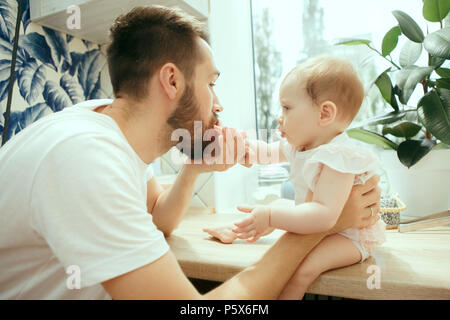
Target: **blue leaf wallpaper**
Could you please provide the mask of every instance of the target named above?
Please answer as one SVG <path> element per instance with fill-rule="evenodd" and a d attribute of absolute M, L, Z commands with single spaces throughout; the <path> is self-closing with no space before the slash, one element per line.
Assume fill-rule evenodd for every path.
<path fill-rule="evenodd" d="M 0 29 L 1 37 L 8 42 L 12 43 L 13 41 L 15 26 L 16 19 L 18 7 L 18 2 L 14 1 L 0 1 L 0 17 L 1 15 L 0 24 Z"/>
<path fill-rule="evenodd" d="M 29 0 L 24 0 L 23 13 L 20 30 L 19 45 L 15 69 L 15 76 L 9 126 L 7 134 L 7 140 L 30 124 L 42 117 L 88 99 L 109 98 L 113 97 L 106 61 L 105 48 L 86 40 L 77 38 L 37 24 L 30 21 Z M 9 85 L 11 64 L 15 27 L 19 0 L 0 0 L 0 134 L 3 133 L 4 122 Z"/>

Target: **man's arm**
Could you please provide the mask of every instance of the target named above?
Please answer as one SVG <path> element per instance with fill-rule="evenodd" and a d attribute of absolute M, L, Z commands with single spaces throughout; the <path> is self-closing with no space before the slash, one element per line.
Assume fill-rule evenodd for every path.
<path fill-rule="evenodd" d="M 376 187 L 380 177 L 373 177 L 364 185 L 354 187 L 338 221 L 331 231 L 324 233 L 308 235 L 299 235 L 288 232 L 281 237 L 264 255 L 258 262 L 244 270 L 218 287 L 204 295 L 200 295 L 185 276 L 171 251 L 161 258 L 145 266 L 102 283 L 104 287 L 113 299 L 250 299 L 274 299 L 278 297 L 282 289 L 298 266 L 312 248 L 316 245 L 328 234 L 339 232 L 345 229 L 353 227 L 362 228 L 373 224 L 378 220 L 378 215 L 370 216 L 370 210 L 364 210 L 367 206 L 375 204 L 375 211 L 378 212 L 377 204 L 380 198 L 380 189 Z"/>
<path fill-rule="evenodd" d="M 173 186 L 169 189 L 164 191 L 154 178 L 148 182 L 147 199 L 147 205 L 148 211 L 152 214 L 155 225 L 163 232 L 166 237 L 177 227 L 183 217 L 185 211 L 189 205 L 193 192 L 196 179 L 200 173 L 218 171 L 224 171 L 235 165 L 242 158 L 238 158 L 237 145 L 244 145 L 244 141 L 242 135 L 230 135 L 235 129 L 227 128 L 216 129 L 221 142 L 221 152 L 222 160 L 218 163 L 208 164 L 204 162 L 200 164 L 193 163 L 185 164 L 179 174 Z M 226 140 L 227 135 L 233 138 Z M 227 164 L 227 160 L 231 162 Z"/>
<path fill-rule="evenodd" d="M 216 163 L 208 164 L 204 162 L 200 164 L 193 163 L 185 164 L 179 174 L 173 186 L 167 190 L 163 190 L 161 186 L 157 183 L 156 179 L 152 179 L 148 182 L 147 199 L 147 205 L 148 211 L 152 214 L 155 225 L 163 232 L 166 237 L 178 226 L 191 200 L 196 179 L 200 173 L 218 171 L 218 172 L 227 170 L 236 164 L 243 161 L 244 154 L 238 154 L 238 145 L 244 145 L 244 141 L 241 134 L 237 134 L 234 129 L 225 127 L 225 128 L 216 129 L 221 136 L 219 139 L 224 139 L 221 150 L 221 160 Z M 227 136 L 232 138 L 226 139 Z"/>
<path fill-rule="evenodd" d="M 300 235 L 287 232 L 270 248 L 258 262 L 244 270 L 218 287 L 204 295 L 204 299 L 223 299 L 254 300 L 277 299 L 285 285 L 297 268 L 299 264 L 306 256 L 328 233 L 322 233 L 307 235 Z"/>
<path fill-rule="evenodd" d="M 167 238 L 181 221 L 188 206 L 192 198 L 192 196 L 196 179 L 198 177 L 199 171 L 194 169 L 190 166 L 184 165 L 177 177 L 174 184 L 168 189 L 164 191 L 155 178 L 152 178 L 147 185 L 147 204 L 148 212 L 152 214 L 154 223 L 158 229 L 162 231 Z"/>
<path fill-rule="evenodd" d="M 247 268 L 215 289 L 202 296 L 185 276 L 171 250 L 159 259 L 149 264 L 125 274 L 102 283 L 105 289 L 113 299 L 184 299 L 188 300 L 195 299 L 236 299 L 240 300 L 251 299 L 276 299 L 298 265 L 313 247 L 324 237 L 326 233 L 311 235 L 298 235 L 286 233 L 272 246 L 260 260 L 252 266 Z"/>

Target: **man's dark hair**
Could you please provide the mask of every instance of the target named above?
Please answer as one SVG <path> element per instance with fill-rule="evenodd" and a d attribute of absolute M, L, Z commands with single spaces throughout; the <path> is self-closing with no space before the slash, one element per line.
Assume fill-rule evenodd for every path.
<path fill-rule="evenodd" d="M 129 12 L 118 17 L 110 29 L 111 42 L 107 50 L 108 66 L 114 94 L 116 98 L 126 96 L 138 100 L 146 97 L 148 83 L 150 79 L 159 68 L 166 63 L 172 62 L 181 70 L 188 81 L 192 78 L 196 64 L 202 59 L 196 39 L 200 37 L 209 43 L 209 37 L 204 24 L 178 9 L 155 6 L 147 6 L 143 7 L 136 7 Z"/>

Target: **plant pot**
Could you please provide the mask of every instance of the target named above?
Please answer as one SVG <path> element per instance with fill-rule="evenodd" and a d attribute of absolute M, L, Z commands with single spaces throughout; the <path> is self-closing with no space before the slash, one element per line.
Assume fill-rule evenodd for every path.
<path fill-rule="evenodd" d="M 398 159 L 396 151 L 383 149 L 379 154 L 384 170 L 386 171 L 388 183 L 392 192 L 397 194 L 406 206 L 406 210 L 401 214 L 414 217 L 421 217 L 450 209 L 450 149 L 432 150 L 416 164 L 409 169 L 402 164 Z"/>
<path fill-rule="evenodd" d="M 380 216 L 382 220 L 386 223 L 386 229 L 396 229 L 400 223 L 401 219 L 399 214 L 406 209 L 406 205 L 396 196 L 392 197 L 392 196 L 385 195 L 381 197 L 380 210 Z"/>

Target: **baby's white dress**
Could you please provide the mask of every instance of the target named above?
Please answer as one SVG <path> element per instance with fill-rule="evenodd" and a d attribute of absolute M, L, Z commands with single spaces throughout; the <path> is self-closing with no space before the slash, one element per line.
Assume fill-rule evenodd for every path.
<path fill-rule="evenodd" d="M 345 132 L 338 135 L 328 143 L 306 151 L 299 151 L 284 139 L 280 141 L 281 149 L 291 165 L 290 174 L 290 179 L 295 189 L 295 204 L 298 205 L 305 201 L 308 189 L 314 192 L 323 164 L 337 171 L 347 173 L 352 173 L 356 175 L 354 185 L 365 183 L 375 172 L 380 166 L 377 156 L 370 150 L 354 143 Z M 361 262 L 367 259 L 375 247 L 381 245 L 385 240 L 385 231 L 386 225 L 380 218 L 375 224 L 370 227 L 359 229 L 353 228 L 345 230 L 339 233 L 351 240 L 361 253 Z"/>

